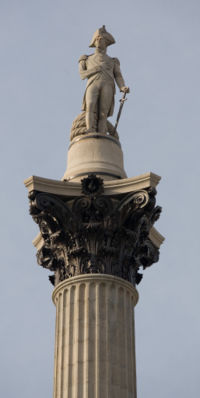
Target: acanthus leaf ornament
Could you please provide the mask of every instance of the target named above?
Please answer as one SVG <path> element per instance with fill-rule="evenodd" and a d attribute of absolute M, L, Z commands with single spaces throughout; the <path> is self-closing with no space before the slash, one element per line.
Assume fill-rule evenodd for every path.
<path fill-rule="evenodd" d="M 43 240 L 43 244 L 37 254 L 38 263 L 44 267 L 54 272 L 50 277 L 50 281 L 55 284 L 67 278 L 86 273 L 99 273 L 115 275 L 125 279 L 134 284 L 140 282 L 142 275 L 138 272 L 141 267 L 145 268 L 158 261 L 159 251 L 152 242 L 149 237 L 150 230 L 160 214 L 161 208 L 155 205 L 155 199 L 156 191 L 151 189 L 142 190 L 124 195 L 118 195 L 114 198 L 108 195 L 103 195 L 103 181 L 94 175 L 90 175 L 82 180 L 82 187 L 84 195 L 71 199 L 64 198 L 54 195 L 38 192 L 32 192 L 30 196 L 30 212 L 34 220 L 39 226 Z"/>

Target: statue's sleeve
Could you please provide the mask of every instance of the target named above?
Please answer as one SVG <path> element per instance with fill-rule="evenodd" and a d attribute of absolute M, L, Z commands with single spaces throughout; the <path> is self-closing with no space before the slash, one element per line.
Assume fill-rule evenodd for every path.
<path fill-rule="evenodd" d="M 87 78 L 88 78 L 96 73 L 97 73 L 97 71 L 95 67 L 93 68 L 87 69 L 87 62 L 88 56 L 86 55 L 82 55 L 79 59 L 79 71 L 81 79 L 83 80 Z"/>
<path fill-rule="evenodd" d="M 116 58 L 114 58 L 114 77 L 118 87 L 120 88 L 118 89 L 120 89 L 125 86 L 125 84 L 120 68 L 120 63 L 118 59 Z"/>

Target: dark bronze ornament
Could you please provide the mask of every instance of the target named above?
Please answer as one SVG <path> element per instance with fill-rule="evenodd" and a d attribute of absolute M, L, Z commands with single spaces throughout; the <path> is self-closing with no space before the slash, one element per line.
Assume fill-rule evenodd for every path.
<path fill-rule="evenodd" d="M 152 188 L 126 194 L 121 194 L 116 197 L 107 196 L 103 195 L 103 181 L 93 174 L 82 180 L 82 190 L 84 194 L 72 200 L 54 195 L 34 191 L 30 195 L 30 212 L 34 220 L 39 226 L 43 241 L 42 247 L 38 250 L 37 259 L 40 265 L 54 272 L 49 278 L 54 285 L 63 280 L 77 275 L 89 273 L 100 273 L 118 276 L 134 284 L 140 282 L 142 275 L 138 272 L 141 267 L 145 269 L 158 261 L 159 251 L 149 238 L 149 232 L 154 223 L 159 217 L 161 210 L 160 206 L 155 206 L 155 200 L 156 190 Z"/>
<path fill-rule="evenodd" d="M 104 192 L 103 181 L 102 179 L 98 177 L 94 174 L 90 174 L 88 177 L 81 180 L 82 186 L 82 193 L 85 195 L 99 195 L 103 193 Z"/>

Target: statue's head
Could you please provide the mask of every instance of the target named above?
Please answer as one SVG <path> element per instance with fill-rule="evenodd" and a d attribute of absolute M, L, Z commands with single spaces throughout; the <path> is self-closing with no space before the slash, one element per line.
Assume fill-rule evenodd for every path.
<path fill-rule="evenodd" d="M 104 48 L 115 43 L 115 39 L 114 38 L 111 34 L 106 31 L 105 26 L 104 24 L 101 29 L 100 27 L 94 34 L 91 42 L 89 47 L 94 47 L 103 49 Z"/>

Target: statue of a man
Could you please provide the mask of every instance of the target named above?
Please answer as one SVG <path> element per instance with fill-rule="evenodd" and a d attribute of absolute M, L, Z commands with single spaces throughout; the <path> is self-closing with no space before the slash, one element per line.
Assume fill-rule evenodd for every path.
<path fill-rule="evenodd" d="M 101 133 L 107 133 L 107 117 L 112 116 L 114 108 L 115 80 L 121 92 L 129 92 L 129 88 L 125 86 L 124 80 L 121 73 L 119 59 L 110 57 L 105 53 L 108 46 L 115 43 L 115 40 L 111 34 L 106 31 L 105 25 L 94 33 L 90 46 L 91 47 L 95 47 L 95 52 L 91 55 L 84 55 L 79 58 L 79 68 L 81 79 L 88 79 L 86 90 L 84 96 L 82 110 L 86 111 L 86 124 L 87 132 L 92 132 L 96 130 Z M 97 124 L 95 129 L 95 120 L 97 120 Z"/>

